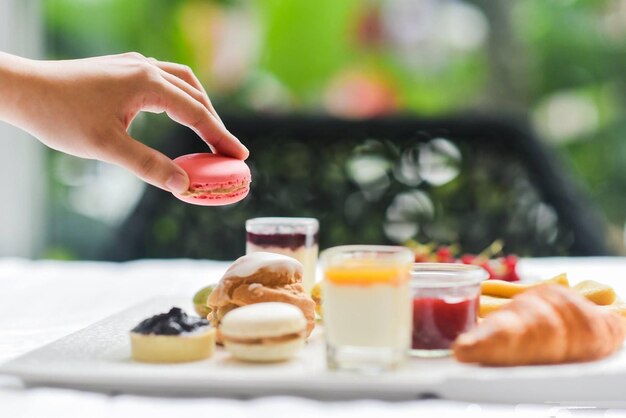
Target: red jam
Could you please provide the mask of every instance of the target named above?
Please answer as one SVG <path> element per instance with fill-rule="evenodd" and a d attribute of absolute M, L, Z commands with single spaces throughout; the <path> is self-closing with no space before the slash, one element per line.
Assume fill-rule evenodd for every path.
<path fill-rule="evenodd" d="M 479 298 L 456 300 L 447 300 L 435 298 L 414 298 L 413 303 L 413 321 L 412 348 L 420 350 L 449 349 L 457 336 L 473 328 L 476 323 L 479 304 Z"/>
<path fill-rule="evenodd" d="M 288 248 L 294 251 L 303 246 L 310 246 L 318 242 L 318 235 L 316 232 L 313 236 L 302 233 L 289 233 L 281 234 L 283 233 L 264 234 L 247 232 L 247 242 L 257 246 L 263 247 L 274 246 L 282 248 Z"/>

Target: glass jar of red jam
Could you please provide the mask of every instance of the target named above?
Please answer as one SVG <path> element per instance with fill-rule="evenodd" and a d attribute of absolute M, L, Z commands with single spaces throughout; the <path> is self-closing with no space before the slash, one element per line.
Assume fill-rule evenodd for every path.
<path fill-rule="evenodd" d="M 488 277 L 488 273 L 480 266 L 449 263 L 415 263 L 412 270 L 411 285 L 413 314 L 412 319 L 412 343 L 411 354 L 420 357 L 436 357 L 449 355 L 452 344 L 457 336 L 473 328 L 477 321 L 479 307 L 480 283 Z"/>

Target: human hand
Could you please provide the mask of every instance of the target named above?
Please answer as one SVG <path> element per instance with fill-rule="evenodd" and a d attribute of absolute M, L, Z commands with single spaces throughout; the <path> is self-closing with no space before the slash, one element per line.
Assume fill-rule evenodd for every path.
<path fill-rule="evenodd" d="M 166 112 L 170 118 L 192 129 L 217 153 L 241 159 L 248 158 L 248 151 L 224 126 L 199 81 L 188 67 L 178 64 L 159 61 L 134 53 L 64 61 L 32 61 L 0 53 L 0 96 L 6 97 L 4 109 L 0 103 L 0 118 L 29 132 L 51 148 L 80 157 L 105 161 L 125 167 L 147 182 L 168 191 L 181 193 L 188 189 L 189 181 L 185 172 L 166 156 L 130 137 L 127 131 L 132 121 L 140 111 L 159 113 Z M 2 83 L 3 68 L 11 73 Z"/>

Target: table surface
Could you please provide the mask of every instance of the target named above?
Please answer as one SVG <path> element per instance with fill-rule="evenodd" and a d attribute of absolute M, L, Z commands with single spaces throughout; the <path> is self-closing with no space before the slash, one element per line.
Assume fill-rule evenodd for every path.
<path fill-rule="evenodd" d="M 124 263 L 90 262 L 33 261 L 21 259 L 0 259 L 0 363 L 37 348 L 151 297 L 162 295 L 187 295 L 190 299 L 197 288 L 218 281 L 228 264 L 223 262 L 191 260 L 146 260 Z M 231 417 L 263 416 L 274 417 L 336 416 L 389 417 L 424 414 L 454 413 L 466 416 L 580 416 L 586 412 L 595 416 L 626 416 L 626 400 L 601 405 L 601 409 L 586 409 L 591 405 L 576 405 L 575 415 L 571 405 L 481 405 L 443 400 L 420 400 L 394 403 L 371 400 L 327 402 L 296 398 L 276 397 L 245 400 L 205 398 L 159 398 L 120 394 L 114 395 L 50 388 L 24 388 L 18 380 L 8 376 L 0 376 L 0 417 L 64 417 L 77 416 L 102 417 L 109 416 L 158 417 L 184 413 Z M 626 295 L 626 258 L 546 258 L 521 260 L 520 271 L 524 277 L 547 278 L 566 271 L 572 283 L 587 279 L 593 279 L 613 285 L 619 294 Z"/>

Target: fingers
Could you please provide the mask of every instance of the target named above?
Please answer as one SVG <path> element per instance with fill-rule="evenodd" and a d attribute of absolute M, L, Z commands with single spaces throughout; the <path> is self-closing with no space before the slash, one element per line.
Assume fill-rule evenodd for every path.
<path fill-rule="evenodd" d="M 124 167 L 134 173 L 136 176 L 149 183 L 164 190 L 180 194 L 188 190 L 189 186 L 189 180 L 186 172 L 165 155 L 137 141 L 124 132 L 119 134 L 119 138 L 114 141 L 115 147 L 108 147 L 109 154 L 105 155 L 103 159 L 120 166 Z"/>
<path fill-rule="evenodd" d="M 178 86 L 162 78 L 161 82 L 156 82 L 150 93 L 144 93 L 142 109 L 157 112 L 165 111 L 172 120 L 189 127 L 208 143 L 216 153 L 240 159 L 246 159 L 249 154 L 247 148 L 220 123 L 208 110 L 204 105 Z"/>
<path fill-rule="evenodd" d="M 183 81 L 196 90 L 204 97 L 202 101 L 206 106 L 210 113 L 223 124 L 221 119 L 212 104 L 209 97 L 204 88 L 192 70 L 188 66 L 175 63 L 160 61 L 153 58 L 148 58 L 148 61 L 159 68 L 164 72 L 169 74 Z"/>
<path fill-rule="evenodd" d="M 207 96 L 197 89 L 186 82 L 175 76 L 160 69 L 161 76 L 168 82 L 174 85 L 179 88 L 192 97 L 205 107 L 210 113 L 212 117 L 216 119 L 222 126 L 223 123 L 211 109 Z"/>
<path fill-rule="evenodd" d="M 151 85 L 146 88 L 139 88 L 140 93 L 143 97 L 142 110 L 157 112 L 166 112 L 170 118 L 193 129 L 211 148 L 214 152 L 240 159 L 246 159 L 250 153 L 242 143 L 227 130 L 211 103 L 209 98 L 201 84 L 191 69 L 187 66 L 175 63 L 159 61 L 153 58 L 146 58 L 136 53 L 129 53 L 122 56 L 146 63 L 151 67 L 158 70 L 158 75 L 154 76 L 154 71 L 149 70 L 144 72 Z"/>

